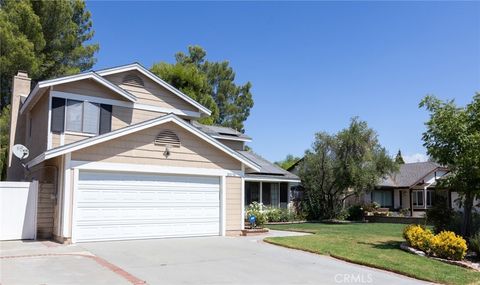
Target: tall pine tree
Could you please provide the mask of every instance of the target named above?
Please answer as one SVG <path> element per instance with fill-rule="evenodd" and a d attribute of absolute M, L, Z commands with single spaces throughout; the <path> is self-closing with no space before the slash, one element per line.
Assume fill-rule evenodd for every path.
<path fill-rule="evenodd" d="M 216 108 L 212 111 L 212 116 L 208 123 L 230 127 L 242 132 L 244 131 L 244 123 L 250 114 L 250 110 L 253 106 L 253 97 L 250 90 L 252 86 L 250 82 L 240 85 L 235 84 L 235 73 L 228 61 L 212 62 L 206 60 L 206 52 L 201 46 L 190 46 L 187 54 L 180 52 L 175 55 L 176 63 L 169 65 L 178 66 L 178 65 L 190 68 L 194 67 L 204 74 L 208 85 L 207 93 L 213 99 L 216 104 Z M 188 88 L 189 81 L 177 82 L 168 81 L 169 75 L 164 72 L 159 73 L 159 64 L 155 64 L 152 68 L 152 72 L 156 73 L 180 90 Z M 194 98 L 195 94 L 191 94 L 185 93 Z M 160 63 L 164 65 L 169 63 Z"/>

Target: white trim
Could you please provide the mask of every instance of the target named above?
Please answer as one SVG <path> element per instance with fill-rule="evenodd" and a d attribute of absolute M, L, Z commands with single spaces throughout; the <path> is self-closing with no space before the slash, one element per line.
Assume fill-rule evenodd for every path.
<path fill-rule="evenodd" d="M 52 148 L 52 138 L 51 125 L 52 107 L 52 91 L 53 87 L 51 86 L 50 88 L 48 100 L 48 112 L 47 131 L 47 150 Z"/>
<path fill-rule="evenodd" d="M 57 187 L 56 192 L 57 210 L 58 208 L 56 215 L 57 222 L 57 226 L 55 234 L 56 236 L 61 237 L 62 235 L 62 220 L 63 210 L 62 212 L 63 204 L 63 195 L 64 191 L 65 163 L 65 156 L 61 157 L 59 172 L 63 174 L 59 175 L 59 179 L 56 186 Z"/>
<path fill-rule="evenodd" d="M 86 101 L 101 104 L 105 104 L 135 109 L 151 111 L 159 112 L 164 113 L 173 113 L 177 115 L 199 118 L 201 117 L 201 113 L 192 111 L 179 109 L 162 107 L 146 104 L 142 104 L 123 101 L 114 99 L 110 99 L 93 96 L 91 96 L 74 93 L 58 91 L 53 91 L 53 97 L 84 101 Z"/>
<path fill-rule="evenodd" d="M 245 177 L 245 181 L 252 182 L 295 182 L 299 183 L 302 181 L 298 179 L 279 178 L 259 178 L 249 177 Z"/>
<path fill-rule="evenodd" d="M 88 72 L 80 74 L 62 77 L 54 79 L 42 81 L 39 82 L 32 91 L 27 98 L 25 102 L 22 106 L 20 110 L 21 115 L 39 93 L 38 91 L 43 88 L 54 86 L 59 84 L 63 84 L 86 79 L 92 79 L 96 81 L 111 90 L 117 93 L 125 98 L 130 101 L 134 102 L 136 101 L 136 97 L 125 90 L 119 87 L 100 76 L 94 72 Z"/>
<path fill-rule="evenodd" d="M 64 181 L 62 205 L 62 235 L 65 239 L 65 237 L 69 237 L 70 233 L 71 226 L 70 219 L 70 212 L 72 207 L 71 202 L 72 189 L 71 188 L 71 171 L 69 167 L 71 156 L 70 152 L 65 155 L 64 172 Z"/>
<path fill-rule="evenodd" d="M 194 106 L 207 115 L 211 115 L 211 111 L 199 103 L 180 91 L 169 84 L 136 62 L 132 64 L 96 71 L 98 75 L 105 76 L 112 74 L 119 73 L 127 71 L 136 70 L 144 75 L 173 93 Z"/>
<path fill-rule="evenodd" d="M 181 115 L 191 117 L 200 118 L 201 114 L 198 112 L 186 110 L 179 109 L 167 108 L 151 105 L 144 104 L 134 103 L 134 108 L 136 109 L 166 113 L 172 113 L 177 115 Z"/>
<path fill-rule="evenodd" d="M 243 177 L 241 177 L 241 230 L 244 230 L 245 228 L 245 178 Z"/>
<path fill-rule="evenodd" d="M 75 220 L 76 214 L 76 195 L 77 197 L 76 193 L 78 193 L 79 175 L 79 171 L 78 169 L 74 169 L 73 180 L 73 187 L 71 203 L 72 207 L 71 213 L 71 221 L 70 223 L 71 227 L 70 229 L 71 235 L 70 235 L 72 243 L 75 243 L 75 239 L 76 219 Z"/>
<path fill-rule="evenodd" d="M 215 169 L 207 168 L 200 168 L 180 167 L 166 166 L 148 165 L 148 167 L 143 165 L 122 163 L 95 162 L 71 160 L 68 167 L 72 168 L 88 170 L 113 171 L 133 172 L 144 173 L 154 173 L 175 174 L 188 175 L 211 176 L 228 176 L 241 177 L 242 173 L 238 170 Z"/>
<path fill-rule="evenodd" d="M 260 181 L 259 186 L 259 204 L 260 202 L 263 206 L 263 183 L 264 182 Z"/>
<path fill-rule="evenodd" d="M 213 138 L 227 140 L 237 141 L 250 142 L 253 140 L 249 138 L 233 137 L 217 135 L 211 135 Z"/>
<path fill-rule="evenodd" d="M 221 194 L 220 199 L 221 199 L 220 203 L 221 207 L 221 214 L 220 212 L 221 218 L 221 236 L 226 236 L 226 176 L 221 176 L 220 180 Z"/>
<path fill-rule="evenodd" d="M 149 120 L 104 134 L 52 149 L 43 153 L 26 164 L 31 167 L 39 163 L 44 160 L 75 151 L 100 143 L 107 141 L 129 134 L 136 132 L 155 126 L 170 122 L 174 123 L 200 138 L 216 147 L 225 153 L 238 160 L 254 170 L 259 171 L 260 167 L 255 163 L 211 137 L 173 114 L 169 114 L 164 116 Z"/>
<path fill-rule="evenodd" d="M 32 194 L 34 198 L 33 205 L 35 205 L 34 218 L 35 223 L 34 224 L 34 240 L 38 239 L 37 238 L 38 216 L 38 208 L 39 202 L 38 204 L 39 196 L 39 184 L 38 180 L 33 180 L 30 185 L 29 187 L 29 191 L 31 189 L 36 189 L 31 191 L 36 193 L 32 193 Z"/>
<path fill-rule="evenodd" d="M 60 146 L 63 146 L 65 143 L 65 134 L 63 131 L 60 135 Z"/>
<path fill-rule="evenodd" d="M 59 91 L 52 91 L 52 96 L 55 97 L 74 100 L 85 101 L 96 103 L 103 104 L 115 105 L 125 107 L 133 107 L 134 102 L 129 102 L 120 100 L 104 98 L 100 97 L 85 95 L 80 94 L 76 93 L 67 92 Z"/>
<path fill-rule="evenodd" d="M 72 131 L 64 131 L 62 134 L 72 135 L 88 137 L 93 137 L 97 136 L 97 134 L 89 133 L 78 132 Z"/>

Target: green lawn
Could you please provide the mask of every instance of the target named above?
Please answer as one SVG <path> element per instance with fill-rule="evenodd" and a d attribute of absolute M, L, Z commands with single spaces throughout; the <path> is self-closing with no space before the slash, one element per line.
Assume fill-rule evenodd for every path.
<path fill-rule="evenodd" d="M 290 230 L 311 232 L 315 235 L 288 237 L 274 237 L 266 238 L 266 241 L 274 244 L 321 254 L 328 255 L 356 263 L 388 270 L 416 278 L 436 282 L 448 284 L 480 284 L 480 272 L 474 271 L 405 252 L 398 248 L 403 241 L 402 232 L 405 225 L 376 223 L 332 224 L 306 223 L 304 224 L 274 225 L 269 225 L 268 228 L 279 230 Z"/>

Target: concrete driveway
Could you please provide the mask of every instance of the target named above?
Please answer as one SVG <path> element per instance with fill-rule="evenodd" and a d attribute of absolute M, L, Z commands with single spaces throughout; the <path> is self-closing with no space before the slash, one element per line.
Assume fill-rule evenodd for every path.
<path fill-rule="evenodd" d="M 219 237 L 145 240 L 86 243 L 71 245 L 62 245 L 51 242 L 33 241 L 35 242 L 22 241 L 0 242 L 0 284 L 5 285 L 16 284 L 63 284 L 113 284 L 117 285 L 164 284 L 382 284 L 427 284 L 424 282 L 388 272 L 351 264 L 328 257 L 280 247 L 262 242 L 264 235 L 255 237 Z M 269 235 L 302 235 L 298 233 L 281 232 L 272 231 Z"/>
<path fill-rule="evenodd" d="M 280 247 L 262 242 L 264 236 L 259 237 L 222 237 L 167 239 L 85 243 L 78 245 L 86 250 L 112 263 L 149 284 L 325 284 L 427 284 L 424 282 L 388 272 L 348 263 L 328 257 Z M 273 231 L 272 235 L 295 235 L 295 233 L 277 232 Z"/>

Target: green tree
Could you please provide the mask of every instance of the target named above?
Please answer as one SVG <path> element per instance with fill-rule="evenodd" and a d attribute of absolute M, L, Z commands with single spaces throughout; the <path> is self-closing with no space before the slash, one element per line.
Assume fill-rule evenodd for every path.
<path fill-rule="evenodd" d="M 480 195 L 480 93 L 476 93 L 473 98 L 472 102 L 463 107 L 457 106 L 453 100 L 446 101 L 442 101 L 433 96 L 426 96 L 421 102 L 419 106 L 430 112 L 430 119 L 425 123 L 427 128 L 422 137 L 428 154 L 436 161 L 441 164 L 448 166 L 450 172 L 448 176 L 440 181 L 440 185 L 447 187 L 459 193 L 463 207 L 463 216 L 462 235 L 467 236 L 471 236 L 472 220 L 472 214 L 474 199 Z"/>
<path fill-rule="evenodd" d="M 399 149 L 395 158 L 395 162 L 398 164 L 405 164 L 405 162 L 403 158 L 400 150 Z"/>
<path fill-rule="evenodd" d="M 275 164 L 286 170 L 292 166 L 293 165 L 300 160 L 300 158 L 292 155 L 290 154 L 288 154 L 284 160 L 279 161 L 275 162 Z"/>
<path fill-rule="evenodd" d="M 33 82 L 59 76 L 73 74 L 90 69 L 95 62 L 94 54 L 99 50 L 98 44 L 87 43 L 93 36 L 92 24 L 90 12 L 86 10 L 85 2 L 81 0 L 36 1 L 32 0 L 0 0 L 0 98 L 2 117 L 0 132 L 1 143 L 0 158 L 0 169 L 3 179 L 6 166 L 5 154 L 8 148 L 9 124 L 9 116 L 5 115 L 9 110 L 4 108 L 10 103 L 12 78 L 19 70 L 27 71 Z"/>
<path fill-rule="evenodd" d="M 299 165 L 299 175 L 305 190 L 304 194 L 305 206 L 310 218 L 317 219 L 325 219 L 338 218 L 342 211 L 345 199 L 354 195 L 359 195 L 372 189 L 380 178 L 397 169 L 397 165 L 389 156 L 384 148 L 379 144 L 376 132 L 368 126 L 366 122 L 353 118 L 348 128 L 342 130 L 336 134 L 332 135 L 323 132 L 317 133 L 311 149 L 306 151 L 303 161 Z"/>
<path fill-rule="evenodd" d="M 10 118 L 10 104 L 1 110 L 0 117 L 0 181 L 4 181 L 6 178 L 6 167 L 8 159 L 9 137 L 9 132 L 10 128 L 9 124 Z"/>
<path fill-rule="evenodd" d="M 207 81 L 206 75 L 202 72 L 193 64 L 170 64 L 162 62 L 153 65 L 151 71 L 167 82 L 174 86 L 181 91 L 212 111 L 211 116 L 200 120 L 200 122 L 209 125 L 213 124 L 218 116 L 218 109 L 216 103 L 209 93 L 210 88 Z"/>
<path fill-rule="evenodd" d="M 0 69 L 1 97 L 2 107 L 9 102 L 11 86 L 11 80 L 18 70 L 26 70 L 34 81 L 65 75 L 77 73 L 91 68 L 95 62 L 94 55 L 99 49 L 98 44 L 86 44 L 93 37 L 92 22 L 90 18 L 90 12 L 86 10 L 85 2 L 80 0 L 43 1 L 25 0 L 20 1 L 10 0 L 1 0 L 0 19 L 0 48 Z"/>
<path fill-rule="evenodd" d="M 235 82 L 235 73 L 228 61 L 212 62 L 206 60 L 206 52 L 201 46 L 189 46 L 187 54 L 180 52 L 175 55 L 176 63 L 170 65 L 192 66 L 196 67 L 199 71 L 205 75 L 208 85 L 208 92 L 215 102 L 217 107 L 217 114 L 212 118 L 211 123 L 233 128 L 242 132 L 244 131 L 244 123 L 250 114 L 250 110 L 253 106 L 253 100 L 251 90 L 252 85 L 249 81 L 243 85 L 237 85 Z M 187 87 L 184 85 L 175 85 L 175 83 L 169 82 L 178 89 Z M 188 80 L 182 83 L 188 83 Z"/>

